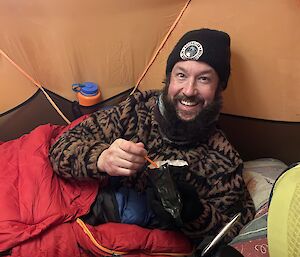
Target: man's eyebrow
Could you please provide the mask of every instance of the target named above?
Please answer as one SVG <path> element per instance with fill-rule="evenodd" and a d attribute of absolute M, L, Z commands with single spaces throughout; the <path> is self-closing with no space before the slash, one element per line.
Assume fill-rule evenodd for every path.
<path fill-rule="evenodd" d="M 213 68 L 208 68 L 204 70 L 200 72 L 199 71 L 199 75 L 208 74 L 213 74 L 214 70 L 213 72 Z M 185 68 L 181 67 L 176 67 L 175 70 L 178 69 L 176 70 L 181 71 L 187 73 L 187 70 Z"/>

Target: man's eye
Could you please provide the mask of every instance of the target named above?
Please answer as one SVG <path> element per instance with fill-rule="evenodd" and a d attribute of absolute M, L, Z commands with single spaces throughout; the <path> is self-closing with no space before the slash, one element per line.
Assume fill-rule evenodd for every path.
<path fill-rule="evenodd" d="M 177 73 L 177 77 L 181 78 L 185 78 L 185 74 L 181 73 Z"/>
<path fill-rule="evenodd" d="M 206 83 L 210 82 L 210 78 L 206 76 L 202 76 L 198 78 L 199 81 L 205 83 Z"/>

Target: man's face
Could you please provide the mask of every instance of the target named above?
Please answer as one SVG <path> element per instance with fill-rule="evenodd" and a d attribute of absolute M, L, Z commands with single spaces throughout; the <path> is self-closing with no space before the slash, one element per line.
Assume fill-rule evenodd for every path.
<path fill-rule="evenodd" d="M 203 62 L 193 61 L 182 61 L 176 63 L 173 68 L 171 73 L 170 82 L 168 89 L 168 98 L 171 103 L 173 103 L 175 109 L 178 117 L 179 118 L 184 121 L 190 121 L 194 120 L 201 111 L 211 103 L 213 102 L 218 85 L 219 81 L 218 76 L 216 72 L 212 67 L 207 64 Z"/>

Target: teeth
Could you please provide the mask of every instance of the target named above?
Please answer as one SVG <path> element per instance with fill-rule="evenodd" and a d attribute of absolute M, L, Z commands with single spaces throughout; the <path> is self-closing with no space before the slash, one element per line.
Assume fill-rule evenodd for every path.
<path fill-rule="evenodd" d="M 187 101 L 182 100 L 181 103 L 182 104 L 188 106 L 192 106 L 197 105 L 197 102 L 193 102 Z"/>

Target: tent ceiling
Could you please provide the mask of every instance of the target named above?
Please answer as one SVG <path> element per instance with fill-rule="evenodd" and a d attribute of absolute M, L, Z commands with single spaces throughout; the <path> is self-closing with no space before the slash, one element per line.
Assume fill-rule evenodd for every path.
<path fill-rule="evenodd" d="M 71 89 L 72 83 L 88 81 L 97 82 L 100 86 L 104 100 L 134 86 L 139 77 L 158 46 L 185 4 L 186 0 L 128 0 L 124 1 L 114 0 L 107 1 L 91 0 L 82 1 L 62 0 L 45 1 L 29 0 L 6 0 L 0 2 L 0 47 L 4 52 L 37 81 L 46 88 L 71 100 L 75 100 L 75 96 Z M 1 94 L 0 109 L 1 113 L 17 105 L 25 100 L 36 92 L 35 86 L 21 78 L 17 71 L 10 67 L 9 63 L 0 56 L 0 85 L 5 90 Z"/>
<path fill-rule="evenodd" d="M 71 89 L 71 84 L 75 82 L 92 81 L 99 83 L 104 100 L 132 87 L 138 80 L 160 44 L 188 0 L 133 0 L 119 1 L 87 0 L 83 2 L 67 0 L 40 1 L 36 0 L 2 0 L 0 4 L 0 48 L 4 51 L 36 80 L 45 87 L 67 99 L 74 100 L 75 96 Z M 299 90 L 300 78 L 300 14 L 300 0 L 267 0 L 263 1 L 215 0 L 192 0 L 180 21 L 140 84 L 140 89 L 161 88 L 164 77 L 165 63 L 168 54 L 179 37 L 188 30 L 203 27 L 211 27 L 223 29 L 232 36 L 232 75 L 229 86 L 225 93 L 224 113 L 281 121 L 300 121 L 300 94 Z M 18 105 L 36 92 L 36 88 L 18 73 L 7 61 L 0 57 L 0 84 L 2 90 L 0 98 L 0 113 Z"/>

